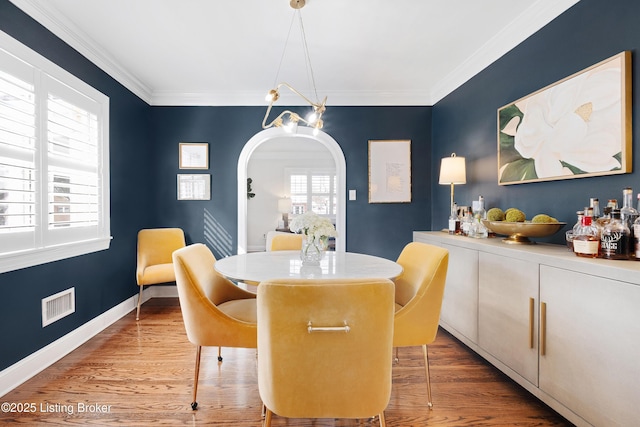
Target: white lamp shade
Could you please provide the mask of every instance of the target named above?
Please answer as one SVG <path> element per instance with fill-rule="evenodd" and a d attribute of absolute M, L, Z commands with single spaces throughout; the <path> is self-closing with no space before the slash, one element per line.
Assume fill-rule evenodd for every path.
<path fill-rule="evenodd" d="M 290 198 L 282 198 L 278 200 L 278 211 L 281 213 L 290 213 L 292 205 L 292 202 Z"/>
<path fill-rule="evenodd" d="M 439 179 L 439 184 L 445 185 L 452 184 L 466 184 L 465 157 L 457 157 L 454 152 L 451 157 L 442 158 Z"/>

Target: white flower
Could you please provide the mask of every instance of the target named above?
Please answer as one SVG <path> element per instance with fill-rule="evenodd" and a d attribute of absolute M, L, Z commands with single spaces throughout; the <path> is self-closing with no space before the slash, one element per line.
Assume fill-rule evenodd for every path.
<path fill-rule="evenodd" d="M 330 237 L 337 237 L 337 233 L 334 226 L 328 218 L 320 216 L 311 211 L 309 211 L 292 219 L 289 225 L 291 231 L 297 233 L 301 233 L 317 241 L 326 240 Z"/>
<path fill-rule="evenodd" d="M 524 114 L 522 122 L 515 133 L 515 149 L 525 158 L 534 159 L 536 174 L 540 178 L 569 175 L 573 172 L 562 166 L 561 160 L 586 172 L 606 171 L 622 167 L 614 157 L 621 149 L 621 130 L 619 125 L 621 110 L 620 83 L 620 68 L 605 68 L 578 76 L 516 104 Z"/>

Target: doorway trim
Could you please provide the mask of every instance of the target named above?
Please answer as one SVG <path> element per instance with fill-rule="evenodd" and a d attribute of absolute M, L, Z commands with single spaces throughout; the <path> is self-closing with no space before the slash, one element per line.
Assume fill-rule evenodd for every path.
<path fill-rule="evenodd" d="M 253 136 L 245 145 L 239 156 L 237 172 L 237 180 L 238 188 L 237 195 L 238 203 L 237 210 L 238 214 L 237 219 L 237 253 L 242 254 L 247 252 L 247 188 L 246 184 L 247 178 L 247 168 L 250 157 L 258 146 L 271 139 L 288 137 L 302 139 L 309 139 L 319 142 L 328 149 L 334 160 L 336 166 L 337 182 L 336 194 L 337 198 L 336 215 L 336 230 L 338 234 L 336 241 L 336 251 L 346 251 L 346 161 L 340 145 L 330 136 L 322 131 L 318 131 L 317 135 L 313 135 L 313 129 L 300 126 L 296 132 L 288 132 L 281 128 L 271 128 L 260 132 Z"/>

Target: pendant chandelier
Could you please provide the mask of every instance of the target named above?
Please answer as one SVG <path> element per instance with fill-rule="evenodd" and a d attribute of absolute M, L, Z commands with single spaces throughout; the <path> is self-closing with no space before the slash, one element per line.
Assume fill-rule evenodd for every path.
<path fill-rule="evenodd" d="M 275 88 L 270 90 L 265 99 L 269 102 L 262 124 L 262 129 L 267 129 L 271 127 L 283 127 L 286 129 L 294 130 L 300 122 L 314 129 L 314 133 L 317 133 L 323 126 L 322 116 L 326 109 L 327 96 L 320 102 L 318 98 L 313 71 L 311 64 L 302 18 L 301 11 L 305 4 L 305 0 L 290 0 L 290 6 L 294 9 L 294 13 L 291 23 L 278 69 L 274 82 L 277 82 L 284 55 L 286 51 L 295 17 L 298 17 L 305 59 L 305 63 L 313 89 L 316 102 L 313 101 L 289 84 L 285 82 L 274 84 Z M 280 97 L 280 88 L 285 88 L 296 94 L 312 107 L 312 111 L 308 116 L 304 117 L 292 111 L 286 110 L 281 113 L 272 121 L 267 123 L 272 108 L 274 104 Z"/>

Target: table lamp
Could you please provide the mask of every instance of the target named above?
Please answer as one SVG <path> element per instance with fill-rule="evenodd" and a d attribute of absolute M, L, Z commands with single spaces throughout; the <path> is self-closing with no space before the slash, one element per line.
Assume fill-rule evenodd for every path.
<path fill-rule="evenodd" d="M 442 158 L 439 179 L 439 184 L 444 185 L 450 185 L 450 211 L 453 215 L 454 205 L 454 184 L 466 184 L 465 157 L 457 157 L 455 153 L 452 153 L 450 157 Z"/>
<path fill-rule="evenodd" d="M 290 211 L 291 211 L 292 203 L 291 199 L 286 197 L 284 198 L 280 198 L 278 201 L 278 210 L 281 214 L 282 212 L 283 225 L 283 229 L 289 229 L 288 219 Z"/>

